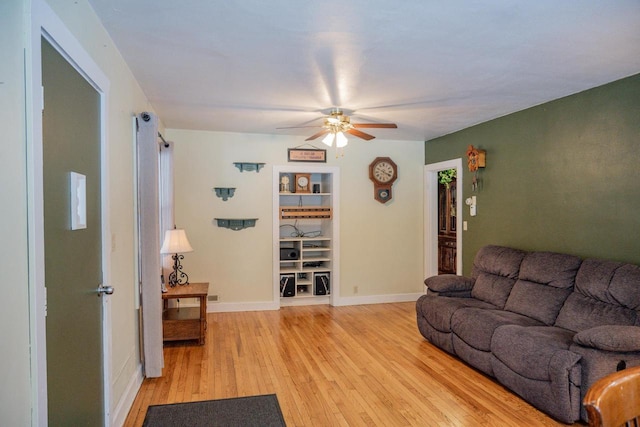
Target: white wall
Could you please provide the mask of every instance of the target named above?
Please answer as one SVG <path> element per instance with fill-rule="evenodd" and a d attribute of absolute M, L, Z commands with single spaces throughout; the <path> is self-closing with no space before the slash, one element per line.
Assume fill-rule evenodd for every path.
<path fill-rule="evenodd" d="M 0 235 L 3 243 L 0 247 L 0 271 L 4 272 L 1 285 L 2 307 L 0 311 L 0 341 L 1 345 L 0 382 L 0 425 L 26 426 L 30 424 L 31 414 L 30 364 L 29 349 L 29 309 L 27 249 L 26 170 L 24 75 L 25 20 L 22 0 L 2 0 L 0 4 L 0 50 L 2 57 L 0 64 L 0 128 L 2 132 L 2 153 L 0 157 L 0 199 L 2 203 L 0 210 Z"/>
<path fill-rule="evenodd" d="M 183 264 L 192 281 L 210 281 L 210 294 L 218 295 L 220 303 L 269 302 L 273 300 L 272 267 L 272 166 L 287 164 L 287 149 L 304 144 L 303 137 L 196 131 L 169 129 L 166 133 L 167 138 L 175 142 L 176 200 L 176 225 L 186 230 L 195 252 L 186 254 Z M 422 241 L 423 229 L 422 208 L 424 143 L 417 141 L 392 141 L 376 139 L 370 142 L 353 139 L 345 149 L 343 157 L 336 158 L 334 149 L 327 150 L 328 165 L 341 168 L 341 282 L 341 297 L 349 297 L 384 296 L 422 292 Z M 368 166 L 376 156 L 389 156 L 397 163 L 400 175 L 393 188 L 393 200 L 384 206 L 373 199 L 373 184 L 368 177 Z M 255 227 L 239 231 L 218 228 L 213 220 L 217 218 L 259 218 Z M 241 172 L 232 164 L 238 161 L 267 163 L 260 172 Z M 212 187 L 237 187 L 235 196 L 225 202 L 215 196 Z M 358 286 L 358 295 L 354 294 L 354 286 Z"/>

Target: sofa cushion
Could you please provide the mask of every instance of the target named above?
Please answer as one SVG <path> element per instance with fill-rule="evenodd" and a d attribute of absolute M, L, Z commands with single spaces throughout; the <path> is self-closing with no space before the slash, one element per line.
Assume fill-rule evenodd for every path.
<path fill-rule="evenodd" d="M 544 284 L 555 288 L 564 289 L 572 289 L 575 283 L 575 278 L 582 261 L 579 257 L 565 254 L 550 252 L 531 252 L 526 255 L 521 264 L 518 278 L 524 280 Z"/>
<path fill-rule="evenodd" d="M 462 308 L 453 313 L 451 321 L 451 329 L 460 339 L 473 348 L 483 351 L 490 351 L 492 335 L 498 326 L 507 325 L 538 326 L 542 323 L 531 318 L 515 313 L 507 311 L 494 309 L 472 308 Z"/>
<path fill-rule="evenodd" d="M 526 255 L 521 264 L 519 277 L 512 290 L 505 305 L 505 309 L 534 318 L 548 325 L 553 325 L 558 314 L 566 299 L 573 290 L 576 274 L 581 263 L 581 259 L 575 256 L 549 252 L 534 252 Z"/>
<path fill-rule="evenodd" d="M 491 342 L 491 349 L 493 356 L 519 375 L 529 379 L 547 381 L 551 379 L 550 369 L 552 365 L 570 367 L 579 361 L 580 357 L 568 351 L 575 333 L 562 328 L 545 326 L 531 327 L 526 327 L 515 325 L 506 325 L 496 329 Z"/>
<path fill-rule="evenodd" d="M 586 259 L 583 262 L 577 274 L 576 281 L 576 290 L 584 295 L 596 300 L 625 307 L 634 310 L 640 310 L 640 266 L 604 260 L 594 259 Z"/>
<path fill-rule="evenodd" d="M 507 299 L 516 280 L 509 278 L 481 272 L 475 280 L 475 284 L 471 292 L 472 297 L 489 303 L 500 309 L 504 308 Z"/>
<path fill-rule="evenodd" d="M 561 289 L 543 284 L 522 280 L 518 280 L 514 286 L 505 305 L 505 310 L 512 311 L 535 319 L 547 325 L 553 325 L 559 312 L 563 305 L 566 299 L 573 292 L 569 289 Z"/>
<path fill-rule="evenodd" d="M 576 331 L 580 331 L 603 325 L 633 325 L 640 326 L 640 318 L 636 310 L 640 310 L 640 267 L 634 265 L 598 259 L 587 259 L 582 262 L 577 274 L 574 291 L 567 299 L 558 316 L 555 325 Z"/>
<path fill-rule="evenodd" d="M 638 324 L 638 314 L 636 311 L 616 305 L 603 302 L 590 298 L 578 292 L 573 292 L 567 299 L 556 320 L 555 325 L 560 327 L 578 332 L 599 326 L 608 325 L 621 325 L 632 326 Z"/>
<path fill-rule="evenodd" d="M 492 245 L 488 245 L 481 248 L 477 253 L 474 259 L 474 263 L 471 277 L 475 278 L 480 271 L 514 279 L 518 278 L 518 274 L 522 260 L 527 253 L 523 251 L 507 247 Z"/>
<path fill-rule="evenodd" d="M 504 308 L 505 304 L 517 277 L 521 262 L 526 253 L 522 251 L 510 248 L 489 245 L 482 248 L 477 254 L 474 260 L 474 265 L 472 271 L 472 278 L 476 279 L 471 293 L 472 297 L 476 298 L 494 305 L 499 308 Z"/>
<path fill-rule="evenodd" d="M 606 325 L 589 329 L 579 332 L 574 336 L 573 341 L 576 343 L 584 346 L 607 351 L 624 352 L 636 352 L 640 351 L 640 327 L 632 326 Z"/>
<path fill-rule="evenodd" d="M 423 281 L 429 290 L 441 293 L 445 292 L 470 291 L 472 288 L 475 281 L 471 278 L 449 274 L 444 274 L 442 275 L 432 276 Z"/>
<path fill-rule="evenodd" d="M 454 313 L 458 310 L 467 307 L 485 308 L 490 309 L 495 307 L 485 302 L 471 298 L 444 297 L 431 294 L 427 295 L 419 299 L 417 308 L 418 312 L 418 316 L 422 316 L 433 328 L 441 332 L 451 332 L 451 319 Z"/>

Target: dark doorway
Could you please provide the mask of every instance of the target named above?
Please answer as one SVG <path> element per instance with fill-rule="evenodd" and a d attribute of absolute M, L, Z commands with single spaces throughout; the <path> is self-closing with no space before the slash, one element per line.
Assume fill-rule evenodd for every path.
<path fill-rule="evenodd" d="M 456 197 L 456 169 L 449 169 L 438 172 L 438 274 L 456 274 L 457 267 L 456 258 L 457 254 L 456 239 L 456 224 L 457 220 L 456 215 L 457 202 Z"/>

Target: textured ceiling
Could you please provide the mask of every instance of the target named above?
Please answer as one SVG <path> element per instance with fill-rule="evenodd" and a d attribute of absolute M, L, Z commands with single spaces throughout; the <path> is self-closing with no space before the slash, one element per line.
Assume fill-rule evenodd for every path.
<path fill-rule="evenodd" d="M 315 129 L 275 129 L 279 127 L 321 125 L 320 118 L 335 106 L 353 113 L 353 122 L 395 122 L 399 129 L 370 129 L 380 139 L 427 140 L 503 115 L 640 72 L 640 0 L 549 0 L 521 1 L 349 0 L 337 1 L 277 0 L 208 1 L 184 0 L 89 0 L 166 127 L 170 128 L 310 136 Z"/>

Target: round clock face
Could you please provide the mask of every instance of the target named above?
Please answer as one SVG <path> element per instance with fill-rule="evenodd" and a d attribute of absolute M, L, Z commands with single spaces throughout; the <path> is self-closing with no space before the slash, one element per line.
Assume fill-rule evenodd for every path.
<path fill-rule="evenodd" d="M 392 180 L 394 176 L 394 170 L 393 166 L 389 163 L 385 161 L 381 161 L 374 166 L 373 171 L 373 176 L 377 181 L 382 183 L 386 183 Z"/>
<path fill-rule="evenodd" d="M 299 177 L 297 181 L 298 186 L 303 188 L 307 187 L 308 183 L 309 183 L 308 178 L 303 176 L 304 177 Z"/>
<path fill-rule="evenodd" d="M 288 185 L 290 181 L 288 176 L 287 175 L 283 175 L 281 179 L 281 183 L 285 185 Z"/>

